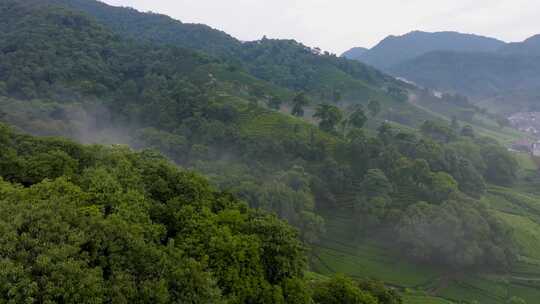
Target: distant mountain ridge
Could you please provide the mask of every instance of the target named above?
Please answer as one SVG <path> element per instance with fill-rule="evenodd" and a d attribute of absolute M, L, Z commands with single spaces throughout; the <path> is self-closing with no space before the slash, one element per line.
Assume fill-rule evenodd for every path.
<path fill-rule="evenodd" d="M 479 99 L 496 96 L 509 91 L 522 90 L 528 90 L 533 87 L 537 88 L 540 83 L 540 62 L 538 58 L 516 55 L 504 55 L 493 52 L 467 52 L 433 51 L 390 68 L 391 73 L 410 80 L 429 88 L 435 88 L 443 91 L 460 92 Z"/>
<path fill-rule="evenodd" d="M 366 52 L 370 49 L 368 49 L 363 47 L 355 47 L 343 53 L 343 54 L 340 56 L 348 59 L 357 60 Z"/>
<path fill-rule="evenodd" d="M 503 54 L 514 54 L 521 55 L 536 56 L 540 56 L 540 33 L 527 39 L 522 42 L 511 43 L 507 44 L 500 49 L 499 48 L 499 52 Z"/>
<path fill-rule="evenodd" d="M 232 69 L 243 69 L 253 76 L 279 86 L 296 91 L 304 91 L 313 95 L 324 95 L 333 90 L 339 90 L 344 99 L 366 100 L 385 91 L 389 87 L 400 86 L 399 82 L 392 77 L 362 63 L 328 54 L 320 54 L 308 47 L 293 40 L 282 40 L 262 39 L 258 41 L 243 42 L 222 31 L 214 29 L 204 24 L 188 24 L 160 14 L 140 12 L 132 8 L 111 6 L 95 0 L 25 0 L 36 5 L 51 5 L 64 7 L 79 11 L 94 18 L 101 24 L 123 37 L 150 44 L 171 45 L 202 52 L 228 63 Z"/>
<path fill-rule="evenodd" d="M 511 43 L 505 43 L 496 39 L 472 35 L 449 32 L 437 33 L 412 32 L 402 36 L 389 36 L 372 49 L 367 51 L 354 59 L 358 60 L 384 70 L 394 76 L 404 78 L 424 87 L 435 89 L 440 91 L 464 94 L 478 101 L 490 100 L 486 105 L 493 106 L 502 111 L 507 112 L 540 107 L 540 99 L 537 93 L 540 89 L 540 35 L 533 36 L 521 42 Z M 515 107 L 506 104 L 511 102 Z"/>
<path fill-rule="evenodd" d="M 98 22 L 106 25 L 113 30 L 132 39 L 147 41 L 154 43 L 168 44 L 186 48 L 201 50 L 208 54 L 221 57 L 230 55 L 239 49 L 242 42 L 222 31 L 215 29 L 203 24 L 198 24 L 184 23 L 165 15 L 154 13 L 146 13 L 140 12 L 133 8 L 112 6 L 99 1 L 89 0 L 27 0 L 27 2 L 39 5 L 56 5 L 80 11 L 95 18 Z"/>
<path fill-rule="evenodd" d="M 456 32 L 433 32 L 414 31 L 401 36 L 388 36 L 373 48 L 365 52 L 359 56 L 351 59 L 355 59 L 380 69 L 384 70 L 395 65 L 432 51 L 444 50 L 449 51 L 488 52 L 495 51 L 506 44 L 505 42 L 492 38 L 469 34 L 464 34 Z"/>

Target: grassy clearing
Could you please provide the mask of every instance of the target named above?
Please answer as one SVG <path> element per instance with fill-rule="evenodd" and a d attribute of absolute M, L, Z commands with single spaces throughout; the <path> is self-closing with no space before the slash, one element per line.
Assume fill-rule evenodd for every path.
<path fill-rule="evenodd" d="M 344 273 L 357 278 L 371 278 L 381 280 L 403 291 L 405 304 L 442 304 L 457 303 L 506 304 L 509 298 L 515 296 L 525 299 L 529 303 L 538 303 L 540 296 L 540 199 L 534 195 L 520 193 L 512 189 L 492 186 L 483 201 L 490 206 L 497 217 L 512 227 L 521 254 L 520 260 L 509 274 L 478 275 L 464 273 L 454 274 L 444 270 L 410 263 L 398 254 L 387 250 L 379 244 L 368 240 L 355 240 L 355 233 L 349 228 L 353 223 L 346 213 L 338 211 L 332 214 L 326 214 L 328 234 L 321 244 L 314 249 L 313 270 L 324 275 L 330 275 L 337 272 Z"/>
<path fill-rule="evenodd" d="M 537 170 L 538 166 L 536 162 L 534 161 L 529 153 L 515 153 L 514 155 L 519 164 L 520 168 L 523 170 Z"/>
<path fill-rule="evenodd" d="M 514 235 L 519 247 L 522 254 L 527 257 L 536 259 L 540 259 L 540 224 L 534 221 L 527 217 L 518 215 L 509 214 L 507 213 L 497 212 L 498 217 L 508 224 L 512 227 L 514 231 Z"/>

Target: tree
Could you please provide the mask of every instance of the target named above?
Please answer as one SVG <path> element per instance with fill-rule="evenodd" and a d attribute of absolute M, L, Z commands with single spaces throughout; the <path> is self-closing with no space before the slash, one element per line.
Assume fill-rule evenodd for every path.
<path fill-rule="evenodd" d="M 393 97 L 398 101 L 404 102 L 407 101 L 408 97 L 408 91 L 400 87 L 392 86 L 387 89 L 389 95 Z"/>
<path fill-rule="evenodd" d="M 360 289 L 358 285 L 353 280 L 339 274 L 330 279 L 330 280 L 318 283 L 314 288 L 314 292 L 313 299 L 316 304 L 377 304 L 378 302 L 374 296 Z"/>
<path fill-rule="evenodd" d="M 371 116 L 376 116 L 380 113 L 381 109 L 381 105 L 379 101 L 374 99 L 372 99 L 368 104 L 368 109 L 370 112 Z"/>
<path fill-rule="evenodd" d="M 444 172 L 438 172 L 434 173 L 431 173 L 430 179 L 427 185 L 430 201 L 434 203 L 439 204 L 446 201 L 454 194 L 458 192 L 458 184 L 453 177 L 448 174 Z"/>
<path fill-rule="evenodd" d="M 377 298 L 379 304 L 402 304 L 403 302 L 399 294 L 396 290 L 392 289 L 386 287 L 383 282 L 371 280 L 366 280 L 368 281 L 363 281 L 359 282 L 359 285 L 362 290 L 368 291 Z"/>
<path fill-rule="evenodd" d="M 382 170 L 378 169 L 370 169 L 367 173 L 362 184 L 362 188 L 367 197 L 385 196 L 391 193 L 393 189 L 392 185 Z"/>
<path fill-rule="evenodd" d="M 293 115 L 299 117 L 303 117 L 304 115 L 304 110 L 303 108 L 309 104 L 309 101 L 304 92 L 300 92 L 294 97 L 293 102 L 293 107 L 291 113 Z"/>
<path fill-rule="evenodd" d="M 329 132 L 334 132 L 337 124 L 341 121 L 343 116 L 340 109 L 333 105 L 323 104 L 319 104 L 313 117 L 320 119 L 319 127 L 324 131 Z"/>
<path fill-rule="evenodd" d="M 503 147 L 501 146 L 487 145 L 482 148 L 482 154 L 486 162 L 486 170 L 484 175 L 487 180 L 498 185 L 507 186 L 512 185 L 515 181 L 517 177 L 517 173 L 519 166 L 517 161 L 514 156 Z"/>
<path fill-rule="evenodd" d="M 348 119 L 348 123 L 352 126 L 356 128 L 361 128 L 365 125 L 368 120 L 368 118 L 363 109 L 359 107 L 360 108 L 355 109 L 350 115 Z"/>
<path fill-rule="evenodd" d="M 456 139 L 456 133 L 446 124 L 441 122 L 431 121 L 426 121 L 421 125 L 420 129 L 423 135 L 431 138 L 436 141 L 447 143 L 451 141 Z"/>

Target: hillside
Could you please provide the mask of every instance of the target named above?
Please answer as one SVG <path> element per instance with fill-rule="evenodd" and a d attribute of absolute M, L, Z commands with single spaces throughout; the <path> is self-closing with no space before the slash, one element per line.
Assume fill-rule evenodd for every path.
<path fill-rule="evenodd" d="M 82 146 L 63 139 L 33 137 L 17 133 L 0 123 L 0 143 L 3 148 L 0 157 L 0 224 L 2 228 L 0 251 L 2 256 L 0 278 L 0 301 L 19 303 L 101 303 L 106 302 L 169 303 L 248 303 L 327 304 L 327 298 L 343 296 L 367 298 L 373 304 L 393 304 L 400 300 L 396 292 L 387 289 L 379 283 L 365 281 L 360 284 L 345 277 L 305 279 L 306 265 L 305 247 L 298 241 L 296 231 L 272 215 L 249 208 L 229 194 L 215 190 L 204 178 L 191 172 L 179 169 L 153 151 L 133 152 L 126 147 Z M 329 288 L 348 288 L 344 295 Z"/>
<path fill-rule="evenodd" d="M 476 99 L 491 97 L 513 91 L 530 91 L 538 89 L 540 77 L 540 64 L 536 57 L 512 55 L 502 55 L 495 53 L 475 53 L 443 51 L 431 52 L 390 68 L 391 72 L 395 75 L 406 78 L 425 87 L 433 88 L 443 91 L 457 92 L 468 95 Z"/>
<path fill-rule="evenodd" d="M 197 24 L 183 23 L 168 16 L 154 13 L 143 13 L 131 8 L 111 6 L 99 1 L 89 0 L 30 0 L 26 2 L 36 5 L 53 5 L 60 6 L 80 11 L 95 18 L 100 23 L 105 24 L 112 30 L 135 40 L 142 41 L 148 41 L 152 43 L 175 45 L 180 47 L 201 50 L 208 54 L 216 56 L 230 56 L 237 52 L 241 45 L 240 41 L 223 32 L 202 24 Z"/>
<path fill-rule="evenodd" d="M 294 41 L 265 39 L 242 44 L 242 52 L 225 58 L 199 49 L 133 39 L 79 10 L 12 0 L 0 3 L 0 94 L 0 120 L 19 131 L 0 126 L 0 191 L 3 211 L 13 216 L 0 218 L 4 240 L 0 242 L 7 271 L 0 271 L 0 295 L 0 300 L 19 302 L 57 302 L 232 303 L 401 304 L 399 293 L 412 302 L 416 298 L 438 301 L 478 299 L 477 295 L 454 293 L 443 287 L 448 280 L 463 285 L 478 277 L 493 277 L 500 281 L 515 279 L 530 286 L 524 289 L 515 283 L 504 294 L 496 283 L 485 288 L 502 300 L 536 294 L 536 286 L 518 276 L 525 260 L 535 264 L 536 249 L 526 243 L 537 235 L 526 233 L 540 219 L 523 213 L 534 206 L 535 175 L 519 165 L 535 166 L 525 155 L 518 159 L 496 140 L 485 135 L 512 136 L 496 130 L 492 119 L 460 95 L 444 95 L 442 107 L 431 99 L 416 100 L 421 91 L 362 64 L 319 52 Z M 114 144 L 110 147 L 84 146 L 63 139 L 35 138 L 22 132 L 45 136 L 64 136 L 80 142 Z M 442 283 L 424 288 L 425 274 L 441 274 Z M 389 267 L 389 262 L 398 255 L 400 268 Z M 333 273 L 347 271 L 356 281 Z M 44 215 L 38 222 L 28 210 Z M 88 294 L 77 294 L 73 290 L 88 290 Z M 403 276 L 396 275 L 394 269 L 404 270 Z M 449 117 L 462 113 L 450 124 Z M 363 281 L 368 277 L 385 281 Z"/>
<path fill-rule="evenodd" d="M 321 53 L 295 41 L 264 39 L 247 43 L 243 43 L 227 34 L 200 24 L 186 24 L 163 15 L 139 12 L 133 9 L 110 6 L 94 0 L 30 0 L 29 2 L 39 6 L 48 5 L 56 5 L 80 11 L 95 18 L 99 22 L 121 36 L 143 42 L 150 42 L 154 44 L 169 45 L 198 50 L 227 62 L 234 69 L 241 68 L 256 77 L 290 89 L 310 92 L 314 97 L 324 99 L 331 95 L 333 91 L 339 91 L 345 100 L 356 101 L 378 95 L 389 87 L 401 86 L 393 78 L 360 63 L 339 58 L 334 55 Z"/>
<path fill-rule="evenodd" d="M 364 53 L 356 59 L 383 69 L 394 76 L 403 78 L 425 88 L 457 94 L 467 95 L 472 101 L 485 108 L 489 108 L 500 114 L 506 114 L 518 111 L 526 111 L 537 108 L 540 101 L 538 97 L 540 70 L 537 59 L 540 55 L 540 40 L 537 35 L 518 43 L 508 43 L 485 37 L 448 32 L 442 33 L 433 33 L 413 32 L 399 37 L 392 36 L 385 39 L 374 48 Z"/>
<path fill-rule="evenodd" d="M 349 59 L 354 60 L 358 60 L 360 57 L 362 55 L 369 50 L 369 49 L 361 47 L 355 47 L 345 52 L 340 56 Z"/>
<path fill-rule="evenodd" d="M 522 55 L 531 56 L 540 56 L 540 35 L 536 35 L 529 38 L 522 42 L 511 43 L 507 44 L 498 50 L 499 53 L 506 54 Z"/>
<path fill-rule="evenodd" d="M 385 70 L 393 66 L 404 62 L 433 51 L 443 50 L 447 51 L 488 52 L 494 51 L 503 46 L 504 42 L 491 38 L 469 34 L 465 34 L 454 32 L 436 32 L 432 33 L 419 31 L 414 31 L 401 36 L 390 36 L 384 39 L 378 44 L 355 59 L 380 69 Z"/>

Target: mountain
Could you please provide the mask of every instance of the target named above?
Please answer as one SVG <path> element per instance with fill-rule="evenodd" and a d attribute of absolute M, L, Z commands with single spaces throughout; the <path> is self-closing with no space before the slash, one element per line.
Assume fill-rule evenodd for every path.
<path fill-rule="evenodd" d="M 540 34 L 529 38 L 522 42 L 512 43 L 507 44 L 498 50 L 501 54 L 509 54 L 529 56 L 540 56 Z"/>
<path fill-rule="evenodd" d="M 353 60 L 358 60 L 360 57 L 362 55 L 369 50 L 367 48 L 359 47 L 355 47 L 343 53 L 341 56 L 342 57 Z"/>
<path fill-rule="evenodd" d="M 395 65 L 432 51 L 440 50 L 453 51 L 486 52 L 494 51 L 503 46 L 504 42 L 496 39 L 470 34 L 464 34 L 456 32 L 434 32 L 434 33 L 418 31 L 414 31 L 401 36 L 390 36 L 386 38 L 374 47 L 360 56 L 358 60 L 373 66 L 384 70 Z"/>
<path fill-rule="evenodd" d="M 143 13 L 131 8 L 111 6 L 99 1 L 91 0 L 28 0 L 28 3 L 32 3 L 36 5 L 52 5 L 64 7 L 80 11 L 95 18 L 100 23 L 105 24 L 112 30 L 132 39 L 140 41 L 148 41 L 152 43 L 175 45 L 180 47 L 203 50 L 207 54 L 218 56 L 229 56 L 237 51 L 241 44 L 241 42 L 227 34 L 203 24 L 196 24 L 184 23 L 165 15 L 153 13 Z"/>
<path fill-rule="evenodd" d="M 12 128 L 0 124 L 0 302 L 87 303 L 271 303 L 294 304 L 360 303 L 401 304 L 401 294 L 413 303 L 472 301 L 488 298 L 499 304 L 517 295 L 533 303 L 540 295 L 536 285 L 538 249 L 532 245 L 540 230 L 537 200 L 537 174 L 524 170 L 535 165 L 523 155 L 519 163 L 512 153 L 491 136 L 502 136 L 499 127 L 477 128 L 477 121 L 494 124 L 464 97 L 448 95 L 439 98 L 426 90 L 433 103 L 424 111 L 419 90 L 365 65 L 319 52 L 293 40 L 263 40 L 245 43 L 230 55 L 209 54 L 202 49 L 134 38 L 77 9 L 43 1 L 7 0 L 0 2 L 0 120 Z M 65 139 L 29 136 L 21 132 L 66 137 L 94 145 L 84 146 Z M 433 108 L 451 108 L 456 117 L 452 123 Z M 354 280 L 334 273 L 349 272 Z"/>
<path fill-rule="evenodd" d="M 540 34 L 519 43 L 509 43 L 492 52 L 468 52 L 447 50 L 443 51 L 432 51 L 388 68 L 388 72 L 396 76 L 405 78 L 419 85 L 441 91 L 454 92 L 470 96 L 474 101 L 498 111 L 509 113 L 522 110 L 537 109 L 540 103 L 537 92 L 540 88 Z"/>
<path fill-rule="evenodd" d="M 401 86 L 393 78 L 363 64 L 327 54 L 320 54 L 315 50 L 293 40 L 276 40 L 266 39 L 250 42 L 241 42 L 225 33 L 201 24 L 187 24 L 163 15 L 139 12 L 130 8 L 116 7 L 92 0 L 29 0 L 29 2 L 39 6 L 50 5 L 60 6 L 76 10 L 93 17 L 99 22 L 121 36 L 137 41 L 163 45 L 169 45 L 201 51 L 227 62 L 234 68 L 243 68 L 255 77 L 292 90 L 309 92 L 316 96 L 331 95 L 333 91 L 339 91 L 343 98 L 349 100 L 366 100 L 373 96 L 381 95 L 377 92 L 390 87 Z"/>
<path fill-rule="evenodd" d="M 392 74 L 405 78 L 423 86 L 444 91 L 459 92 L 470 96 L 476 99 L 492 97 L 506 92 L 522 90 L 528 91 L 539 88 L 540 78 L 540 62 L 537 58 L 517 55 L 503 55 L 496 53 L 434 51 L 423 55 L 390 68 Z"/>

